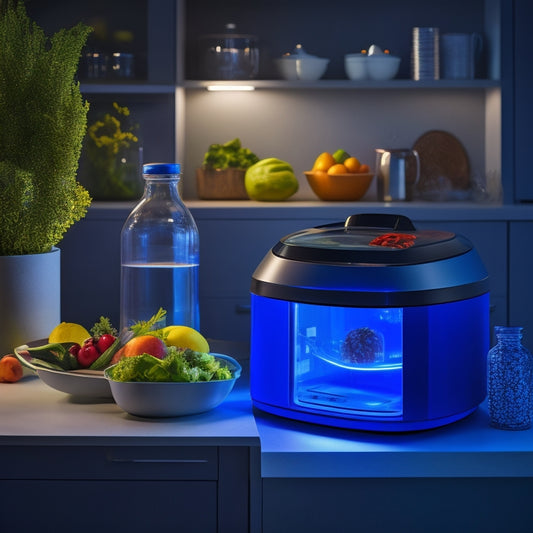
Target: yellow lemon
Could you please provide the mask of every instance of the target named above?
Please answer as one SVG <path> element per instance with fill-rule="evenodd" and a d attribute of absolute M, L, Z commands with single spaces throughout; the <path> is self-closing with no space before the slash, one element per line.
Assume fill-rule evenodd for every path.
<path fill-rule="evenodd" d="M 49 336 L 49 343 L 54 343 L 73 342 L 82 345 L 85 339 L 89 338 L 91 335 L 83 326 L 75 323 L 62 322 L 53 329 Z"/>
<path fill-rule="evenodd" d="M 317 170 L 321 170 L 326 171 L 332 166 L 337 163 L 337 162 L 332 154 L 328 152 L 322 152 L 316 159 L 313 165 L 312 169 L 313 171 Z"/>
<path fill-rule="evenodd" d="M 208 342 L 198 331 L 190 327 L 181 325 L 172 325 L 166 327 L 162 330 L 165 335 L 165 342 L 167 346 L 174 346 L 180 348 L 188 348 L 198 352 L 209 353 L 210 350 Z"/>

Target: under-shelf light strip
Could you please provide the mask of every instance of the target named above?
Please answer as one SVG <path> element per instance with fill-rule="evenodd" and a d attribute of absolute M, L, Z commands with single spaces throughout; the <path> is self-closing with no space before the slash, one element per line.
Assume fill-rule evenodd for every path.
<path fill-rule="evenodd" d="M 207 85 L 207 90 L 210 91 L 251 91 L 255 90 L 255 87 L 251 85 Z"/>

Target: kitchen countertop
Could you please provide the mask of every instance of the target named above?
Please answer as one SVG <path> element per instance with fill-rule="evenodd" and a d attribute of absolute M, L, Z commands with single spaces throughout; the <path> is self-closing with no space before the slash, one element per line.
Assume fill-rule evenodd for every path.
<path fill-rule="evenodd" d="M 248 387 L 242 378 L 237 381 L 233 390 L 222 404 L 210 412 L 178 418 L 156 419 L 139 418 L 126 413 L 116 405 L 112 399 L 82 400 L 48 387 L 36 376 L 28 375 L 16 384 L 0 384 L 0 446 L 25 444 L 42 445 L 57 445 L 67 443 L 71 445 L 142 445 L 205 445 L 209 446 L 238 445 L 259 446 L 259 437 L 252 411 Z"/>
<path fill-rule="evenodd" d="M 486 403 L 466 418 L 446 426 L 424 431 L 387 434 L 321 427 L 302 422 L 286 420 L 256 410 L 256 420 L 261 440 L 262 477 L 377 478 L 410 477 L 533 477 L 533 429 L 515 432 L 498 430 L 490 427 Z"/>
<path fill-rule="evenodd" d="M 515 432 L 501 431 L 489 427 L 486 406 L 482 406 L 467 418 L 444 427 L 421 432 L 386 434 L 331 428 L 279 418 L 252 408 L 246 375 L 244 374 L 224 403 L 208 413 L 173 419 L 144 419 L 128 415 L 110 400 L 96 403 L 87 403 L 50 388 L 34 376 L 28 376 L 15 384 L 0 384 L 0 445 L 135 445 L 208 445 L 213 446 L 236 445 L 261 446 L 261 476 L 265 478 L 472 477 L 533 477 L 533 430 Z"/>

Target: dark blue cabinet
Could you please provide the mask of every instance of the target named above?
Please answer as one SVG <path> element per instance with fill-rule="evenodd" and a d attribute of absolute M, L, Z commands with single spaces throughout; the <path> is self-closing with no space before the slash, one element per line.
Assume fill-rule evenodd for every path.
<path fill-rule="evenodd" d="M 531 129 L 533 122 L 533 72 L 531 54 L 531 30 L 533 23 L 533 6 L 529 0 L 514 0 L 514 40 L 513 44 L 514 52 L 514 71 L 513 75 L 514 87 L 513 95 L 514 99 L 513 113 L 514 121 L 514 129 L 508 132 L 514 137 L 513 155 L 514 159 L 515 191 L 515 202 L 528 202 L 533 201 L 533 181 L 531 157 L 531 146 L 532 136 Z M 506 60 L 512 61 L 513 54 L 510 53 L 506 56 Z"/>

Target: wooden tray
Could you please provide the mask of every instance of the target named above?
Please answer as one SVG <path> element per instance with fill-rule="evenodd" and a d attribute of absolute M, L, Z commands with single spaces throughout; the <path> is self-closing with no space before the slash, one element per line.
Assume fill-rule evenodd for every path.
<path fill-rule="evenodd" d="M 420 175 L 417 187 L 419 191 L 428 193 L 446 190 L 466 190 L 470 188 L 470 165 L 467 153 L 461 142 L 453 135 L 447 132 L 438 130 L 431 130 L 419 137 L 412 148 L 418 152 L 420 159 Z"/>

